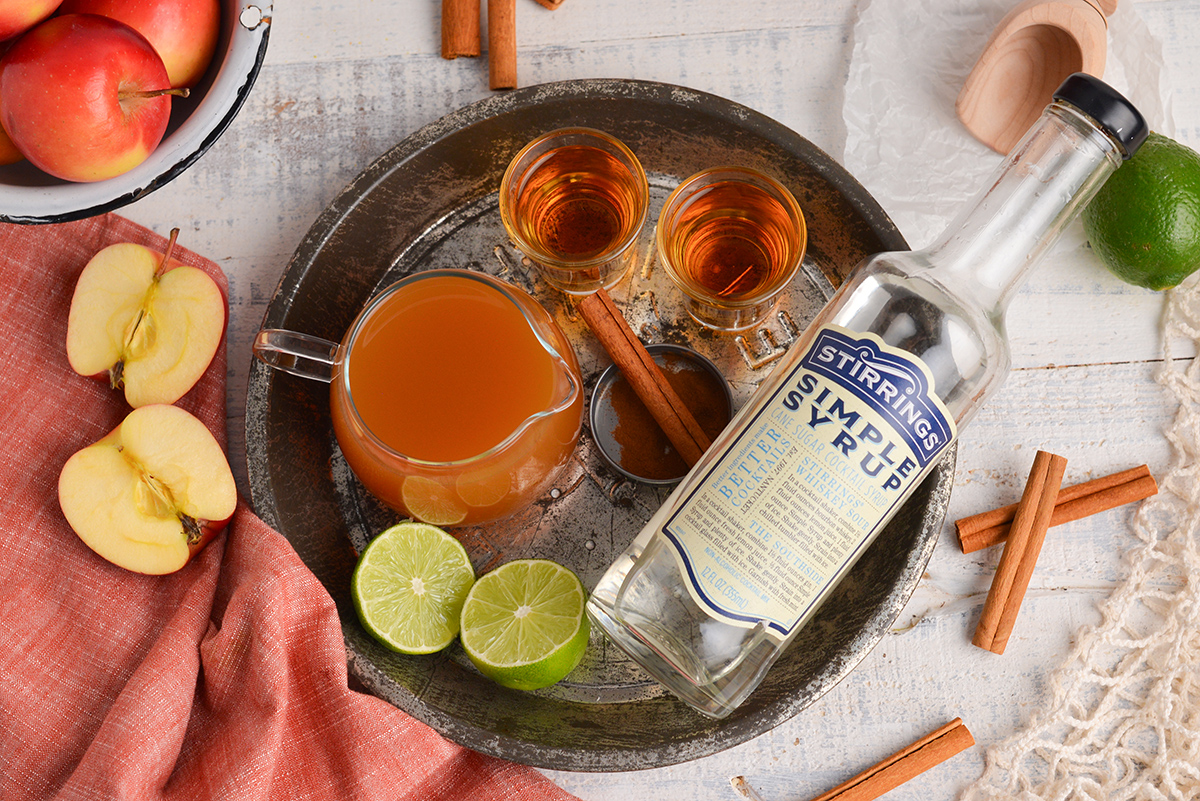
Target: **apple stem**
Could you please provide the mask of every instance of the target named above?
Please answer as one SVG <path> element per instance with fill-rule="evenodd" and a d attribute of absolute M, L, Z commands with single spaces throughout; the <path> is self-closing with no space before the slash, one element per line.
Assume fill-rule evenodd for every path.
<path fill-rule="evenodd" d="M 201 540 L 202 534 L 201 527 L 196 519 L 186 514 L 181 514 L 180 517 L 186 536 L 186 542 L 190 545 L 195 545 Z"/>
<path fill-rule="evenodd" d="M 155 273 L 155 279 L 159 278 L 164 273 L 173 253 L 177 238 L 181 230 L 177 227 L 171 230 L 166 248 L 161 261 Z"/>
<path fill-rule="evenodd" d="M 131 99 L 147 99 L 167 95 L 187 98 L 189 95 L 189 88 L 167 88 L 156 90 L 123 90 L 118 92 L 118 100 L 123 101 Z"/>

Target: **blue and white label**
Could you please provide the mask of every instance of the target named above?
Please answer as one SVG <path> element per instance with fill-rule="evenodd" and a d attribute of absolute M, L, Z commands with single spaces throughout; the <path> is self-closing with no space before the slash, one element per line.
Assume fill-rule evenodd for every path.
<path fill-rule="evenodd" d="M 935 393 L 929 369 L 913 354 L 888 346 L 873 334 L 859 334 L 835 325 L 819 329 L 803 356 L 664 524 L 661 531 L 675 551 L 694 599 L 714 617 L 736 625 L 753 626 L 762 621 L 773 636 L 783 640 L 806 619 L 845 571 L 850 568 L 957 432 L 952 417 Z"/>
<path fill-rule="evenodd" d="M 928 368 L 911 354 L 888 347 L 873 335 L 855 336 L 843 330 L 824 328 L 817 335 L 810 349 L 801 360 L 800 366 L 809 372 L 789 394 L 788 399 L 792 405 L 800 404 L 804 389 L 815 387 L 814 376 L 822 376 L 859 398 L 885 419 L 910 447 L 920 467 L 925 468 L 954 437 L 954 422 L 932 390 Z M 865 442 L 878 442 L 883 433 L 864 421 L 863 428 L 870 428 L 868 435 L 860 438 Z M 845 405 L 835 398 L 828 406 L 832 410 Z M 855 419 L 845 426 L 849 430 L 859 420 Z"/>

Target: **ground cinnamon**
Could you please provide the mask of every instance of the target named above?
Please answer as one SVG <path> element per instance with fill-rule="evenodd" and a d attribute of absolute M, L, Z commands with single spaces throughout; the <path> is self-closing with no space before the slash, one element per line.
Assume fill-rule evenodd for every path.
<path fill-rule="evenodd" d="M 1147 466 L 1141 466 L 1062 489 L 1058 494 L 1054 511 L 1050 521 L 1052 527 L 1156 495 L 1158 487 Z M 1018 504 L 1011 504 L 1004 507 L 957 520 L 956 526 L 961 548 L 965 554 L 1005 541 Z"/>
<path fill-rule="evenodd" d="M 635 393 L 628 381 L 619 376 L 609 387 L 608 396 L 616 421 L 609 435 L 619 449 L 619 459 L 614 456 L 621 468 L 640 478 L 658 481 L 678 480 L 685 475 L 689 467 Z M 669 383 L 685 402 L 704 432 L 714 439 L 730 421 L 731 411 L 727 391 L 721 379 L 703 366 L 678 353 L 669 350 L 653 354 Z"/>
<path fill-rule="evenodd" d="M 442 0 L 441 9 L 441 56 L 446 59 L 454 59 L 460 56 L 475 57 L 481 54 L 481 29 L 479 0 Z"/>
<path fill-rule="evenodd" d="M 998 568 L 993 580 L 972 642 L 979 647 L 999 654 L 1003 653 L 1012 630 L 1048 529 L 1067 461 L 1064 457 L 1038 450 L 1010 531 Z"/>
<path fill-rule="evenodd" d="M 564 0 L 536 0 L 538 3 L 546 8 L 553 10 L 558 8 Z"/>
<path fill-rule="evenodd" d="M 579 301 L 579 311 L 646 408 L 658 423 L 682 458 L 691 466 L 696 462 L 711 443 L 711 439 L 704 431 L 630 327 L 605 290 L 601 289 Z"/>
<path fill-rule="evenodd" d="M 517 85 L 517 54 L 515 8 L 515 0 L 488 0 L 488 43 L 489 85 L 492 90 L 502 90 L 515 89 Z"/>
<path fill-rule="evenodd" d="M 960 719 L 956 718 L 952 721 L 858 775 L 813 800 L 818 801 L 870 801 L 943 762 L 974 744 L 973 737 Z"/>

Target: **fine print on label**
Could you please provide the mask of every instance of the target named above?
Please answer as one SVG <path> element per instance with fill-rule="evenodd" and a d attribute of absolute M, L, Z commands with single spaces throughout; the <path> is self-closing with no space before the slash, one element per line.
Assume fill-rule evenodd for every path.
<path fill-rule="evenodd" d="M 768 634 L 783 640 L 807 617 L 826 591 L 858 557 L 933 460 L 955 438 L 954 420 L 935 394 L 929 369 L 913 354 L 885 345 L 878 337 L 828 325 L 818 331 L 805 355 L 661 529 L 680 561 L 693 598 L 716 619 L 747 627 L 766 621 Z"/>

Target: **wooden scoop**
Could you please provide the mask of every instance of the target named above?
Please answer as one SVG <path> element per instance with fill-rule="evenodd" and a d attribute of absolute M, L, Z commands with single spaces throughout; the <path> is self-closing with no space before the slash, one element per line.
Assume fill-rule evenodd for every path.
<path fill-rule="evenodd" d="M 1006 155 L 1034 123 L 1051 100 L 1053 93 L 1070 74 L 1080 71 L 1103 78 L 1107 49 L 1107 16 L 1115 10 L 1118 0 L 1025 0 L 1010 11 L 997 26 L 962 88 L 956 102 L 956 113 L 967 129 L 984 144 Z"/>

